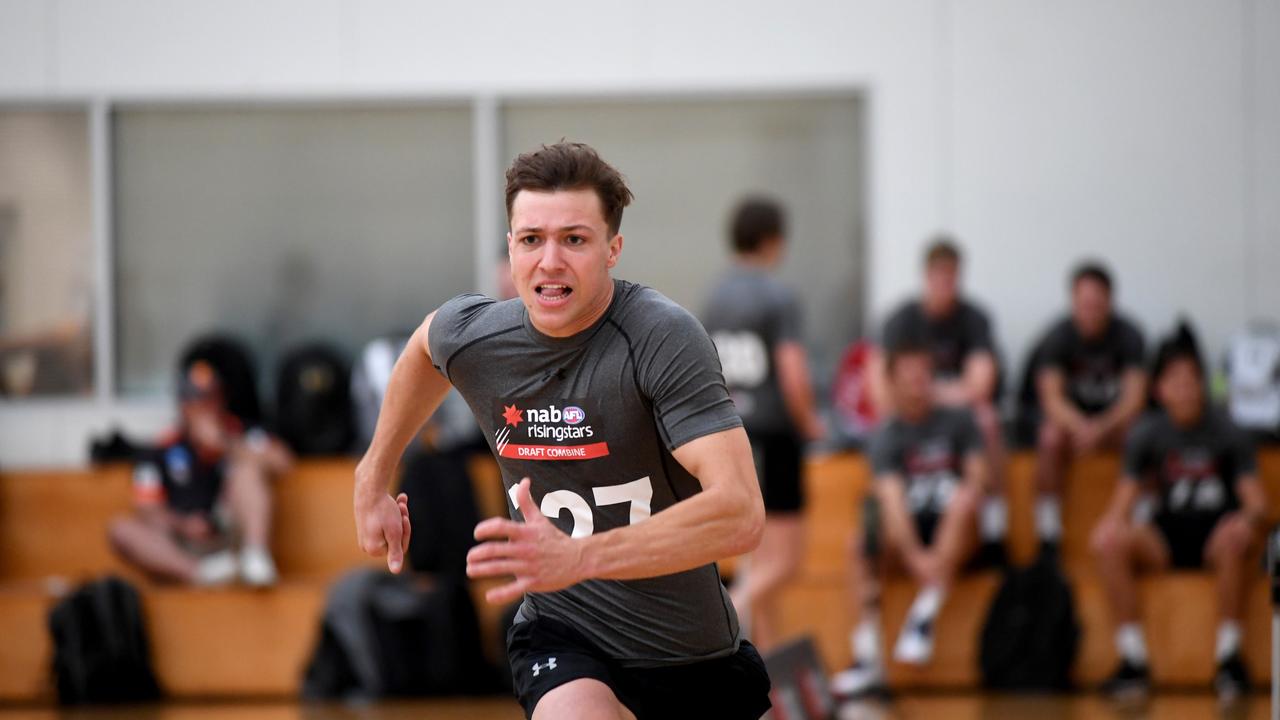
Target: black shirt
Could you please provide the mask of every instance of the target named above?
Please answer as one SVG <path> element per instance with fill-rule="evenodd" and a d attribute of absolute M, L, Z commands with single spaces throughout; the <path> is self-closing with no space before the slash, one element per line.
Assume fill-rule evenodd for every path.
<path fill-rule="evenodd" d="M 944 379 L 956 378 L 962 375 L 965 361 L 970 354 L 979 351 L 995 352 L 990 322 L 985 313 L 976 306 L 964 300 L 959 300 L 953 311 L 944 317 L 934 318 L 926 315 L 919 300 L 906 303 L 893 313 L 885 324 L 882 336 L 882 345 L 886 351 L 891 351 L 905 339 L 918 338 L 926 342 L 932 355 L 935 376 Z"/>
<path fill-rule="evenodd" d="M 965 458 L 973 454 L 982 452 L 982 439 L 971 412 L 962 408 L 935 408 L 922 422 L 914 424 L 896 417 L 882 424 L 872 437 L 869 453 L 874 475 L 878 479 L 896 475 L 903 479 L 909 513 L 942 513 L 953 492 L 963 480 Z"/>
<path fill-rule="evenodd" d="M 184 514 L 211 514 L 222 488 L 224 466 L 223 457 L 203 458 L 194 450 L 186 436 L 178 436 L 155 447 L 140 451 L 133 473 L 135 499 L 142 503 L 163 503 L 173 511 Z"/>
<path fill-rule="evenodd" d="M 1133 368 L 1141 368 L 1144 360 L 1144 345 L 1142 335 L 1133 323 L 1117 315 L 1113 315 L 1101 337 L 1090 339 L 1082 337 L 1069 317 L 1061 320 L 1052 328 L 1044 341 L 1041 367 L 1054 367 L 1064 374 L 1067 397 L 1083 412 L 1090 415 L 1101 413 L 1119 399 L 1124 371 Z"/>
<path fill-rule="evenodd" d="M 1156 411 L 1143 418 L 1126 442 L 1124 457 L 1124 476 L 1140 482 L 1153 484 L 1160 501 L 1159 514 L 1167 516 L 1196 516 L 1210 519 L 1240 507 L 1234 485 L 1243 477 L 1256 473 L 1256 456 L 1249 439 L 1222 414 L 1207 411 L 1196 426 L 1185 429 L 1177 427 L 1164 411 Z"/>

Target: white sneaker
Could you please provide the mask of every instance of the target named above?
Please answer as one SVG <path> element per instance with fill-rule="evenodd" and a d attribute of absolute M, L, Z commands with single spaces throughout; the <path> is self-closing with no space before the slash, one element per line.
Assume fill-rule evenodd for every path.
<path fill-rule="evenodd" d="M 886 688 L 882 666 L 878 663 L 857 662 L 848 668 L 834 675 L 830 682 L 830 689 L 835 696 L 842 699 L 859 699 L 883 694 Z"/>
<path fill-rule="evenodd" d="M 199 560 L 194 580 L 196 586 L 211 587 L 226 585 L 235 579 L 239 568 L 235 554 L 229 550 L 223 550 L 205 556 Z"/>
<path fill-rule="evenodd" d="M 278 572 L 271 556 L 266 549 L 259 547 L 246 547 L 241 550 L 240 561 L 240 576 L 245 583 L 254 587 L 270 587 L 278 582 Z"/>
<path fill-rule="evenodd" d="M 894 648 L 894 659 L 900 663 L 912 665 L 925 665 L 931 660 L 933 649 L 933 621 L 916 621 L 908 618 L 900 633 Z"/>

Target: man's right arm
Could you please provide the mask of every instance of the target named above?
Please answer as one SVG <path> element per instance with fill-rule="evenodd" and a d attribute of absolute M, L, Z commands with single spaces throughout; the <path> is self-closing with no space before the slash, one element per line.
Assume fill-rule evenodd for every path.
<path fill-rule="evenodd" d="M 1042 408 L 1049 419 L 1072 432 L 1078 432 L 1085 420 L 1083 414 L 1071 404 L 1071 400 L 1067 397 L 1065 377 L 1061 369 L 1055 366 L 1047 366 L 1038 371 L 1037 386 Z"/>
<path fill-rule="evenodd" d="M 354 498 L 358 540 L 362 549 L 375 556 L 387 553 L 392 572 L 398 572 L 408 534 L 405 513 L 397 509 L 397 500 L 388 495 L 388 487 L 400 458 L 410 441 L 443 400 L 450 388 L 449 382 L 433 365 L 428 341 L 431 325 L 435 315 L 433 311 L 414 333 L 394 366 L 385 394 L 370 447 L 356 468 Z"/>

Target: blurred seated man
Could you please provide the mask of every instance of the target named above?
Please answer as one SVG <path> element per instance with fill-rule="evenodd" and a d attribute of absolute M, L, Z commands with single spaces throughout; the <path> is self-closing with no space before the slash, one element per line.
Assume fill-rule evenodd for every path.
<path fill-rule="evenodd" d="M 882 347 L 889 350 L 908 337 L 923 341 L 932 355 L 934 376 L 933 386 L 935 403 L 949 407 L 965 407 L 971 411 L 981 432 L 989 469 L 988 497 L 982 506 L 980 529 L 984 556 L 991 560 L 1004 560 L 1003 543 L 1007 529 L 1007 511 L 1003 493 L 1005 447 L 996 399 L 999 387 L 999 368 L 991 322 L 983 310 L 960 295 L 959 280 L 962 259 L 960 250 L 950 238 L 941 235 L 930 244 L 925 253 L 923 295 L 898 307 L 885 324 L 881 339 Z M 893 400 L 881 352 L 872 357 L 870 372 L 872 391 L 879 414 L 883 417 L 893 412 Z"/>
<path fill-rule="evenodd" d="M 219 381 L 211 366 L 204 362 L 193 363 L 180 382 L 180 426 L 156 448 L 140 453 L 134 469 L 135 512 L 112 520 L 108 535 L 115 552 L 156 579 L 208 586 L 226 584 L 238 577 L 251 586 L 270 586 L 277 581 L 277 570 L 268 548 L 272 507 L 270 491 L 270 477 L 284 471 L 292 461 L 282 445 L 257 429 L 245 433 L 225 407 Z M 238 554 L 231 550 L 233 529 L 238 530 L 241 542 Z"/>
<path fill-rule="evenodd" d="M 1161 347 L 1154 372 L 1156 394 L 1161 408 L 1139 422 L 1125 445 L 1123 476 L 1109 507 L 1092 534 L 1092 544 L 1117 626 L 1115 641 L 1121 664 L 1103 689 L 1119 697 L 1145 694 L 1149 686 L 1147 652 L 1137 606 L 1136 573 L 1210 567 L 1217 577 L 1220 622 L 1217 633 L 1215 690 L 1225 699 L 1234 698 L 1247 688 L 1248 677 L 1241 658 L 1241 624 L 1246 584 L 1253 571 L 1246 557 L 1263 532 L 1266 502 L 1256 469 L 1256 456 L 1246 436 L 1206 404 L 1204 366 L 1193 339 L 1185 331 Z M 1134 507 L 1144 486 L 1157 495 L 1157 509 L 1151 521 L 1134 520 Z"/>
<path fill-rule="evenodd" d="M 1059 497 L 1065 468 L 1071 456 L 1120 447 L 1126 434 L 1145 404 L 1146 384 L 1143 337 L 1135 325 L 1113 311 L 1112 280 L 1108 271 L 1099 264 L 1087 263 L 1074 270 L 1071 280 L 1071 313 L 1051 328 L 1042 344 L 1041 363 L 1036 379 L 1039 404 L 1043 415 L 1038 433 L 1036 466 L 1038 498 L 1035 510 L 1037 530 L 1043 553 L 1056 554 L 1062 527 Z"/>
<path fill-rule="evenodd" d="M 842 697 L 857 697 L 883 688 L 883 672 L 880 657 L 878 570 L 886 569 L 878 560 L 896 562 L 921 588 L 908 612 L 893 652 L 898 663 L 926 664 L 932 657 L 934 623 L 952 579 L 973 555 L 977 545 L 977 513 L 988 471 L 980 433 L 969 409 L 935 406 L 930 386 L 934 375 L 931 353 L 923 343 L 906 341 L 891 351 L 886 364 L 896 413 L 873 434 L 870 455 L 874 476 L 874 496 L 867 502 L 862 532 L 856 532 L 851 542 L 851 576 L 853 595 L 862 601 L 860 620 L 851 637 L 855 665 L 836 676 L 832 688 Z"/>

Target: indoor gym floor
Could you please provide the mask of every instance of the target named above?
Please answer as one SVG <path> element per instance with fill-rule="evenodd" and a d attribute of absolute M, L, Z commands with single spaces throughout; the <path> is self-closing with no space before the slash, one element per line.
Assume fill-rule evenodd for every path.
<path fill-rule="evenodd" d="M 1139 706 L 1120 706 L 1093 695 L 1045 696 L 921 695 L 902 698 L 891 704 L 851 706 L 841 713 L 841 719 L 876 720 L 883 718 L 925 718 L 929 720 L 974 720 L 985 718 L 1044 720 L 1116 720 L 1218 718 L 1261 720 L 1269 717 L 1269 697 L 1259 692 L 1223 711 L 1211 694 L 1164 693 Z M 316 705 L 292 703 L 178 703 L 144 707 L 65 710 L 50 708 L 0 709 L 2 720 L 296 720 L 520 720 L 523 716 L 513 700 L 491 700 L 447 700 L 383 703 L 363 705 Z"/>

